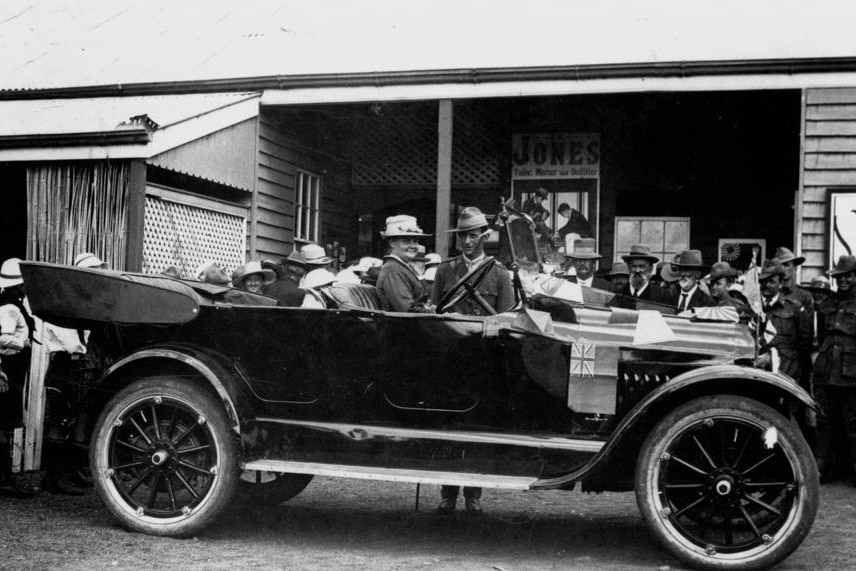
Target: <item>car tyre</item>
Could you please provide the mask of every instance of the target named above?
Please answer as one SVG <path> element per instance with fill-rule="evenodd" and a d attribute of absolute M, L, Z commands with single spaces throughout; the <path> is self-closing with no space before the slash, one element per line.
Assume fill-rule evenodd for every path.
<path fill-rule="evenodd" d="M 783 560 L 802 543 L 810 530 L 818 509 L 819 485 L 817 468 L 811 451 L 795 425 L 769 406 L 754 400 L 731 395 L 716 395 L 687 402 L 664 417 L 646 438 L 637 461 L 635 484 L 637 502 L 646 524 L 657 541 L 681 561 L 696 568 L 709 569 L 750 569 L 767 568 Z"/>
<path fill-rule="evenodd" d="M 243 502 L 252 503 L 264 503 L 268 505 L 279 505 L 292 499 L 305 489 L 315 476 L 308 474 L 282 473 L 266 471 L 245 470 L 241 473 L 238 494 L 238 499 Z"/>
<path fill-rule="evenodd" d="M 109 511 L 123 526 L 132 530 L 159 536 L 182 537 L 193 535 L 213 522 L 229 503 L 238 486 L 238 443 L 222 404 L 207 390 L 184 379 L 162 376 L 140 380 L 123 389 L 106 405 L 96 425 L 90 449 L 90 465 L 96 490 Z"/>

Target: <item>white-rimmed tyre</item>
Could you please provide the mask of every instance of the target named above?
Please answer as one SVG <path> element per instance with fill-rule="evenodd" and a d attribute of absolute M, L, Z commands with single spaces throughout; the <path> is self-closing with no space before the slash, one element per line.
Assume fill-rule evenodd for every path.
<path fill-rule="evenodd" d="M 105 407 L 96 425 L 90 449 L 90 463 L 94 484 L 100 497 L 113 516 L 126 528 L 153 535 L 180 537 L 193 535 L 211 523 L 227 505 L 236 491 L 239 477 L 237 439 L 230 427 L 224 407 L 206 390 L 190 381 L 168 376 L 143 378 L 120 391 Z"/>
<path fill-rule="evenodd" d="M 771 407 L 751 399 L 730 395 L 716 395 L 687 402 L 664 417 L 647 437 L 638 458 L 635 480 L 637 502 L 647 525 L 658 542 L 686 564 L 702 569 L 757 569 L 770 567 L 781 561 L 800 545 L 810 530 L 818 508 L 819 488 L 817 468 L 811 451 L 796 426 Z"/>

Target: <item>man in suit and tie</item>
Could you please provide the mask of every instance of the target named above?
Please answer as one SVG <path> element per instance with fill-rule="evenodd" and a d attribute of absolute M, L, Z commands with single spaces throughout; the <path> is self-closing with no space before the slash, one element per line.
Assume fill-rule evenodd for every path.
<path fill-rule="evenodd" d="M 573 245 L 573 251 L 566 254 L 566 262 L 569 267 L 574 267 L 576 274 L 573 276 L 568 276 L 566 279 L 578 284 L 596 289 L 607 291 L 611 291 L 610 283 L 603 278 L 595 275 L 597 260 L 602 257 L 596 252 L 596 241 L 592 238 L 583 238 L 574 240 Z"/>
<path fill-rule="evenodd" d="M 650 280 L 655 265 L 660 259 L 652 255 L 649 247 L 643 244 L 636 244 L 631 246 L 630 253 L 621 257 L 628 266 L 630 274 L 629 283 L 610 301 L 609 306 L 627 309 L 638 309 L 650 304 L 654 306 L 667 304 L 669 300 L 659 287 Z"/>
<path fill-rule="evenodd" d="M 691 312 L 695 307 L 710 307 L 718 305 L 709 295 L 699 287 L 699 281 L 702 275 L 708 272 L 709 267 L 704 264 L 700 250 L 687 250 L 680 253 L 676 260 L 672 264 L 672 269 L 680 275 L 678 283 L 680 288 L 675 302 L 677 313 Z"/>

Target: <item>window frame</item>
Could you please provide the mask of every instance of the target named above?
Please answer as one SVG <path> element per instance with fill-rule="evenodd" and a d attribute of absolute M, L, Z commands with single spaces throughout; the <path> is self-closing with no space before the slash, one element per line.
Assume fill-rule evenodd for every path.
<path fill-rule="evenodd" d="M 296 172 L 295 196 L 294 203 L 295 213 L 294 240 L 307 243 L 317 243 L 320 235 L 322 179 L 321 175 L 299 168 Z"/>

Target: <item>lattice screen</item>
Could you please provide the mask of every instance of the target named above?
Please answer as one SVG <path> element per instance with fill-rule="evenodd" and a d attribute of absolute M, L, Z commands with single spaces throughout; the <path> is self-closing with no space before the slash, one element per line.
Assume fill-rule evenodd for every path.
<path fill-rule="evenodd" d="M 207 209 L 173 202 L 147 195 L 146 199 L 143 256 L 143 271 L 147 273 L 158 273 L 170 266 L 175 265 L 184 277 L 191 277 L 200 264 L 209 260 L 218 261 L 230 271 L 245 263 L 246 247 L 246 218 Z"/>
<path fill-rule="evenodd" d="M 363 118 L 353 133 L 349 153 L 354 165 L 353 185 L 436 185 L 438 141 L 437 104 L 430 105 L 392 105 L 384 107 L 374 119 Z M 497 133 L 489 114 L 481 107 L 456 103 L 453 124 L 452 184 L 497 184 L 499 179 L 499 145 L 505 142 L 502 134 Z"/>

